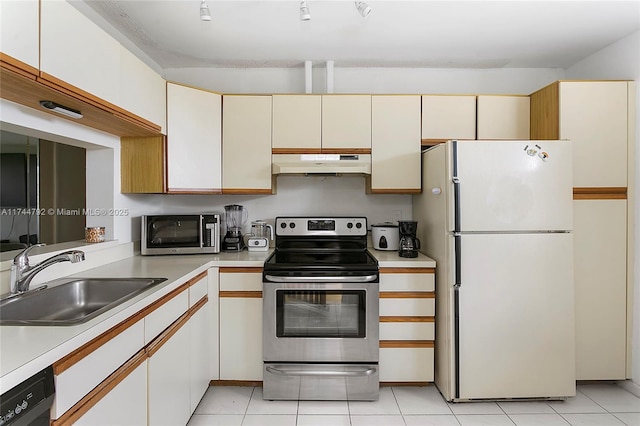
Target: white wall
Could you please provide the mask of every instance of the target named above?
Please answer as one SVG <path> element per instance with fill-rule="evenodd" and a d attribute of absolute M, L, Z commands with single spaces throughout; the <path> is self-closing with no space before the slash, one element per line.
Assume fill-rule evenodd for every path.
<path fill-rule="evenodd" d="M 605 48 L 567 69 L 566 74 L 566 79 L 599 79 L 636 80 L 636 86 L 640 83 L 640 30 L 631 35 Z M 635 188 L 633 197 L 636 201 L 635 231 L 633 236 L 635 254 L 633 295 L 634 293 L 632 328 L 632 380 L 635 385 L 634 392 L 640 396 L 640 223 L 637 202 L 640 198 L 640 174 L 638 170 L 640 163 L 640 150 L 638 146 L 640 139 L 640 88 L 636 87 L 636 101 L 635 164 L 636 174 L 633 184 Z"/>

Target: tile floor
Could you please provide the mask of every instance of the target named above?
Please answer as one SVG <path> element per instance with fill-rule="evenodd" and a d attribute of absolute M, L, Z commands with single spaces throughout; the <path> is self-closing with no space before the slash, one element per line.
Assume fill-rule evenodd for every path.
<path fill-rule="evenodd" d="M 263 401 L 261 387 L 210 387 L 187 426 L 311 426 L 319 425 L 338 426 L 411 426 L 425 425 L 442 426 L 454 425 L 458 426 L 545 425 L 572 425 L 576 426 L 591 425 L 640 425 L 640 398 L 615 384 L 590 384 L 578 386 L 577 396 L 566 401 L 544 402 L 481 402 L 449 404 L 441 396 L 435 386 L 419 387 L 381 387 L 379 402 L 309 401 Z"/>

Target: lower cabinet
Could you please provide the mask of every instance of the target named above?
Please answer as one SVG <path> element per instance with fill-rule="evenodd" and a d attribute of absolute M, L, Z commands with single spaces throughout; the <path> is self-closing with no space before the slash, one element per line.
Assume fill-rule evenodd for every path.
<path fill-rule="evenodd" d="M 434 378 L 435 305 L 435 268 L 380 268 L 380 356 L 379 365 L 381 382 L 401 383 L 432 382 Z"/>
<path fill-rule="evenodd" d="M 220 268 L 219 282 L 220 348 L 220 380 L 249 381 L 262 381 L 263 375 L 262 340 L 262 268 Z"/>

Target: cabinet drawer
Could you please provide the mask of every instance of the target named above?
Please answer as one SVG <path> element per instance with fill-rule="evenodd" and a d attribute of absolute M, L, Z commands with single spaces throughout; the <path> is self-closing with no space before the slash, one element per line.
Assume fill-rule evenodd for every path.
<path fill-rule="evenodd" d="M 435 291 L 435 273 L 385 273 L 383 269 L 380 275 L 380 291 Z"/>
<path fill-rule="evenodd" d="M 435 298 L 421 298 L 417 299 L 409 298 L 381 298 L 379 302 L 379 316 L 435 316 Z"/>
<path fill-rule="evenodd" d="M 434 348 L 381 348 L 379 354 L 379 365 L 380 373 L 379 377 L 381 382 L 430 382 L 434 380 Z"/>
<path fill-rule="evenodd" d="M 221 272 L 219 279 L 219 287 L 220 291 L 262 291 L 262 272 L 260 268 L 255 269 L 260 272 L 247 271 L 244 267 L 241 272 Z"/>
<path fill-rule="evenodd" d="M 144 331 L 145 345 L 150 342 L 178 318 L 188 310 L 189 304 L 189 293 L 184 286 L 184 290 L 167 301 L 145 317 L 144 324 Z"/>
<path fill-rule="evenodd" d="M 379 327 L 379 335 L 380 340 L 435 340 L 435 322 L 380 322 Z"/>
<path fill-rule="evenodd" d="M 208 291 L 208 282 L 206 273 L 201 277 L 189 287 L 189 307 L 191 307 L 195 304 L 205 296 L 207 295 Z"/>
<path fill-rule="evenodd" d="M 68 368 L 55 376 L 56 396 L 52 412 L 52 418 L 58 418 L 84 397 L 87 393 L 110 375 L 144 346 L 144 321 L 138 321 Z M 54 364 L 54 372 L 56 368 Z"/>

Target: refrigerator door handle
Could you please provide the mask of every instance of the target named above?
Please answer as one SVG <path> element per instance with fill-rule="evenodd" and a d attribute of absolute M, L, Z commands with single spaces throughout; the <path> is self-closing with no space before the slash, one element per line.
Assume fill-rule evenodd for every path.
<path fill-rule="evenodd" d="M 454 236 L 454 248 L 455 266 L 454 264 L 455 270 L 455 275 L 454 288 L 458 289 L 461 285 L 461 269 L 462 265 L 461 258 L 461 235 L 457 232 Z"/>
<path fill-rule="evenodd" d="M 458 170 L 457 147 L 457 141 L 453 140 L 452 143 L 452 180 L 453 184 L 454 204 L 454 232 L 459 232 L 461 228 L 460 221 L 460 180 L 458 176 Z"/>

